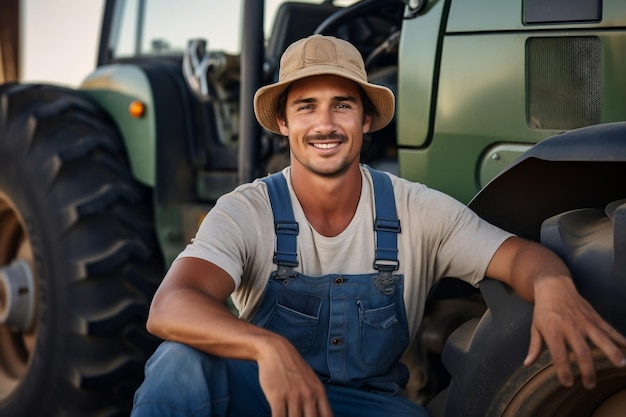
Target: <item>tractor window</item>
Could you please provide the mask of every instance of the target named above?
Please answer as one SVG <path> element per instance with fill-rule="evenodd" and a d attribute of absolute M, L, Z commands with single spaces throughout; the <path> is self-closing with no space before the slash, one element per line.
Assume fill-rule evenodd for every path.
<path fill-rule="evenodd" d="M 166 0 L 148 0 L 144 1 L 124 0 L 119 2 L 114 20 L 120 25 L 113 29 L 112 51 L 114 59 L 156 55 L 181 55 L 189 39 L 200 38 L 207 39 L 211 50 L 222 50 L 236 55 L 240 50 L 239 20 L 241 15 L 239 1 L 204 0 L 187 0 L 183 3 Z"/>
<path fill-rule="evenodd" d="M 168 0 L 117 0 L 113 20 L 109 49 L 113 60 L 119 59 L 160 55 L 182 55 L 188 40 L 196 38 L 207 39 L 208 48 L 215 51 L 222 51 L 232 54 L 239 54 L 241 50 L 241 28 L 242 6 L 247 0 L 186 0 L 179 2 Z M 269 36 L 276 11 L 286 0 L 265 0 L 265 35 Z M 343 7 L 352 4 L 357 0 L 334 0 L 333 5 Z M 322 0 L 300 0 L 306 3 L 322 3 Z"/>
<path fill-rule="evenodd" d="M 137 3 L 124 1 L 118 4 L 118 8 L 116 11 L 114 20 L 116 25 L 113 30 L 115 38 L 111 42 L 115 58 L 124 57 L 129 57 L 135 55 L 135 45 L 134 34 L 136 33 L 137 11 Z"/>

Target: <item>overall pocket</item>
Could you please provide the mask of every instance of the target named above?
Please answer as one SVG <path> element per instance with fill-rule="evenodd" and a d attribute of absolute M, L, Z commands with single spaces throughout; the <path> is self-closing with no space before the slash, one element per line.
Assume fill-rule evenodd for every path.
<path fill-rule="evenodd" d="M 306 355 L 312 350 L 314 343 L 319 320 L 321 301 L 318 297 L 311 296 L 306 294 L 292 294 L 282 297 L 277 297 L 276 304 L 268 322 L 266 328 L 279 334 L 288 339 L 300 353 L 302 355 Z"/>
<path fill-rule="evenodd" d="M 402 330 L 398 319 L 397 306 L 395 302 L 382 307 L 374 308 L 367 308 L 367 303 L 363 300 L 357 301 L 359 309 L 360 335 L 360 357 L 362 362 L 366 367 L 373 368 L 380 368 L 385 370 L 395 362 L 405 347 L 405 343 L 402 339 Z"/>

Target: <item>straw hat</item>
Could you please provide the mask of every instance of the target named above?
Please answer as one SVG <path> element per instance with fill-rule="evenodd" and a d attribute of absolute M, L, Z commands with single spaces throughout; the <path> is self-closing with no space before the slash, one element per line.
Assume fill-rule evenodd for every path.
<path fill-rule="evenodd" d="M 278 82 L 261 88 L 256 93 L 254 97 L 254 110 L 258 121 L 265 129 L 281 135 L 276 119 L 278 102 L 278 98 L 285 89 L 296 80 L 316 75 L 328 74 L 340 76 L 358 83 L 363 89 L 380 115 L 373 117 L 370 132 L 384 128 L 392 119 L 394 114 L 395 99 L 391 90 L 383 86 L 368 83 L 363 60 L 359 51 L 351 44 L 335 37 L 319 35 L 313 35 L 307 38 L 300 39 L 289 46 L 281 57 Z"/>

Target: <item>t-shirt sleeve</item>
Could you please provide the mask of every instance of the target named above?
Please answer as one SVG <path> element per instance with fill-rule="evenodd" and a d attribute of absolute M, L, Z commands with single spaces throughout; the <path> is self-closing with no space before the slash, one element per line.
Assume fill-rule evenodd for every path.
<path fill-rule="evenodd" d="M 494 254 L 504 241 L 514 235 L 487 222 L 466 206 L 448 195 L 431 189 L 424 190 L 427 204 L 422 212 L 422 216 L 426 217 L 428 226 L 426 237 L 434 244 L 430 246 L 433 251 L 431 259 L 434 263 L 435 278 L 450 277 L 455 277 L 476 286 L 484 278 L 486 270 Z"/>
<path fill-rule="evenodd" d="M 249 260 L 253 260 L 259 239 L 263 239 L 266 234 L 262 229 L 268 222 L 259 220 L 263 213 L 270 210 L 269 203 L 264 204 L 265 187 L 261 187 L 258 183 L 254 183 L 242 191 L 238 190 L 220 197 L 215 205 L 207 214 L 203 220 L 195 236 L 182 252 L 177 256 L 176 260 L 185 257 L 196 257 L 213 263 L 228 273 L 235 283 L 235 290 L 239 288 L 245 270 L 250 267 Z M 272 248 L 273 241 L 269 241 L 265 244 Z M 273 235 L 269 233 L 269 238 L 273 240 Z M 270 231 L 273 225 L 270 221 Z"/>

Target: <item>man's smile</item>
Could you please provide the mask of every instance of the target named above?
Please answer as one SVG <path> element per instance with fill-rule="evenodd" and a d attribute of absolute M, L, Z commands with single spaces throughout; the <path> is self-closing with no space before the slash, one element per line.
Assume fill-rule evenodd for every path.
<path fill-rule="evenodd" d="M 335 142 L 331 143 L 312 143 L 313 146 L 319 149 L 331 149 L 339 145 L 339 143 Z"/>

